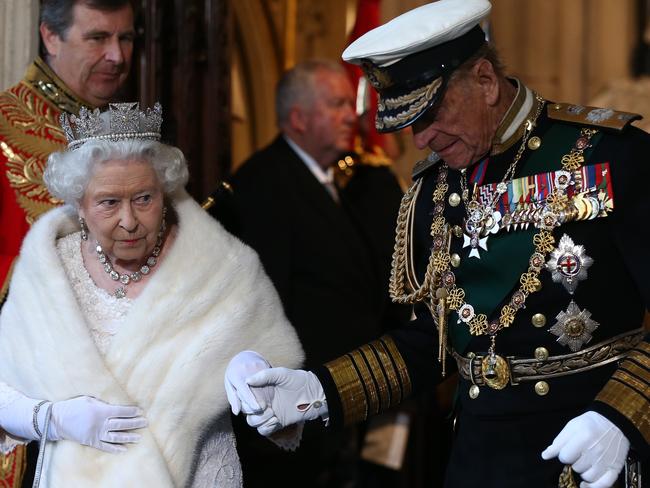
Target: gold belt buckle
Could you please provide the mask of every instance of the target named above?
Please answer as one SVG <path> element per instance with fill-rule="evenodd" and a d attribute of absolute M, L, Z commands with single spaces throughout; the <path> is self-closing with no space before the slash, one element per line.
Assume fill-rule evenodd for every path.
<path fill-rule="evenodd" d="M 494 354 L 488 354 L 482 359 L 481 366 L 481 373 L 486 385 L 493 389 L 500 390 L 504 388 L 510 382 L 510 368 L 508 362 L 501 356 Z"/>

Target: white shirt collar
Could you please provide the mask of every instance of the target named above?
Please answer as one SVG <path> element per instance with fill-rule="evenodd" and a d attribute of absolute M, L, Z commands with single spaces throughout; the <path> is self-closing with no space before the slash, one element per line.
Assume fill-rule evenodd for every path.
<path fill-rule="evenodd" d="M 286 135 L 283 134 L 284 139 L 288 144 L 305 164 L 317 180 L 322 184 L 328 184 L 333 182 L 334 176 L 333 168 L 329 167 L 327 170 L 323 170 L 312 156 L 305 151 L 297 144 Z"/>

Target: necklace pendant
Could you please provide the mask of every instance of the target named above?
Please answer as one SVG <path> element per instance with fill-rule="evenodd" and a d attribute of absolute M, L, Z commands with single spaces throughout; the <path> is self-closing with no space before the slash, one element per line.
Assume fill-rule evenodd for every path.
<path fill-rule="evenodd" d="M 121 299 L 126 297 L 126 290 L 124 286 L 120 286 L 115 290 L 114 295 L 117 299 Z"/>

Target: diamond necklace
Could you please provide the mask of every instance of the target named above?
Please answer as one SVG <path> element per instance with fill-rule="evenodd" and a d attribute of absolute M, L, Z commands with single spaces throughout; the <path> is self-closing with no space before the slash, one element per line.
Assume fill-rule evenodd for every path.
<path fill-rule="evenodd" d="M 524 123 L 524 130 L 522 141 L 516 154 L 506 171 L 501 181 L 496 188 L 496 192 L 488 204 L 479 203 L 478 196 L 474 190 L 469 202 L 469 192 L 467 186 L 466 169 L 462 169 L 460 181 L 462 198 L 466 205 L 467 216 L 464 226 L 465 227 L 463 248 L 470 247 L 469 257 L 480 258 L 479 247 L 487 252 L 487 242 L 489 235 L 497 233 L 500 227 L 501 213 L 495 209 L 496 204 L 508 188 L 507 181 L 513 178 L 518 164 L 525 150 L 529 136 L 532 132 L 544 106 L 544 99 L 538 94 L 533 92 L 537 103 L 535 114 Z"/>
<path fill-rule="evenodd" d="M 164 217 L 163 219 L 160 230 L 157 236 L 157 240 L 151 254 L 146 260 L 144 264 L 136 271 L 132 273 L 119 274 L 114 268 L 109 258 L 104 252 L 100 244 L 96 241 L 96 251 L 99 262 L 103 265 L 103 269 L 110 277 L 114 281 L 118 281 L 122 284 L 115 291 L 113 294 L 117 299 L 125 298 L 127 291 L 126 286 L 132 282 L 139 282 L 143 276 L 148 275 L 152 269 L 157 263 L 161 250 L 163 233 L 166 227 Z"/>

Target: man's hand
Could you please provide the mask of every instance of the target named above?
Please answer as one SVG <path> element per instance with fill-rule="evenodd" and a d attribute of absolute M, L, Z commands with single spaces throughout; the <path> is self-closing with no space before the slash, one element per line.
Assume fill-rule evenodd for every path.
<path fill-rule="evenodd" d="M 238 415 L 241 410 L 244 414 L 261 413 L 267 405 L 265 404 L 261 407 L 246 381 L 247 378 L 260 371 L 271 367 L 268 361 L 256 352 L 252 351 L 242 351 L 232 358 L 226 369 L 224 382 L 228 400 L 234 415 Z M 260 389 L 258 393 L 263 404 L 265 399 L 270 406 L 271 399 L 269 390 Z"/>
<path fill-rule="evenodd" d="M 89 396 L 81 396 L 69 400 L 54 402 L 52 406 L 52 414 L 48 432 L 48 440 L 55 440 L 68 439 L 104 451 L 113 453 L 127 451 L 123 444 L 139 442 L 141 435 L 131 431 L 147 427 L 147 421 L 144 417 L 141 409 L 134 406 L 118 406 L 109 404 Z"/>
<path fill-rule="evenodd" d="M 581 475 L 584 481 L 580 484 L 580 488 L 608 488 L 613 485 L 624 465 L 629 448 L 629 441 L 621 431 L 610 421 L 596 412 L 589 411 L 568 422 L 549 447 L 542 452 L 542 458 L 547 460 L 557 456 L 562 463 L 572 465 L 572 469 Z"/>
<path fill-rule="evenodd" d="M 311 371 L 295 370 L 284 368 L 271 368 L 259 372 L 246 380 L 256 394 L 259 388 L 271 388 L 271 395 L 270 404 L 265 404 L 262 413 L 247 415 L 248 424 L 256 428 L 260 434 L 267 436 L 290 425 L 323 417 L 326 421 L 328 417 L 327 403 L 323 389 L 317 377 Z"/>

